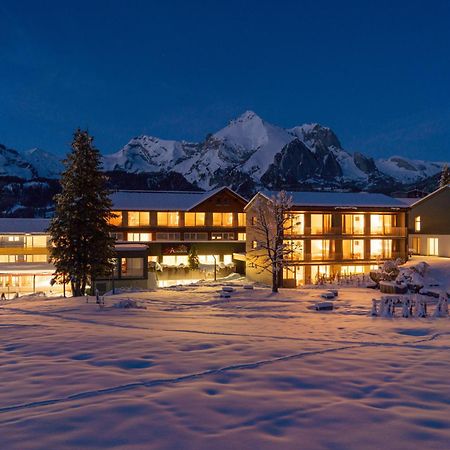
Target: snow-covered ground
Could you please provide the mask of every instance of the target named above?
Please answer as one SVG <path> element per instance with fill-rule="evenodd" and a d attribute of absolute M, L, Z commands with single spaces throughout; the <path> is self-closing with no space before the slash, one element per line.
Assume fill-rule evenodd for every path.
<path fill-rule="evenodd" d="M 282 290 L 277 296 L 262 287 L 249 292 L 238 285 L 230 299 L 218 298 L 219 285 L 176 288 L 106 297 L 105 309 L 81 299 L 60 299 L 30 298 L 4 302 L 0 308 L 1 357 L 0 370 L 0 441 L 2 449 L 63 449 L 67 448 L 176 449 L 445 449 L 450 441 L 450 319 L 370 318 L 371 299 L 381 297 L 378 291 L 353 287 L 340 288 L 335 311 L 318 313 L 311 308 L 319 299 L 323 289 Z M 450 278 L 450 259 L 432 262 L 435 277 Z M 129 296 L 147 309 L 114 309 L 114 304 Z"/>

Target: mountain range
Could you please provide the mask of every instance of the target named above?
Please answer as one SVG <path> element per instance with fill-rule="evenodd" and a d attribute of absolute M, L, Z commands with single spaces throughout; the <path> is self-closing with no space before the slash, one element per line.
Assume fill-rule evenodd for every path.
<path fill-rule="evenodd" d="M 119 151 L 103 156 L 104 170 L 111 174 L 131 177 L 135 174 L 148 174 L 160 180 L 175 174 L 183 186 L 208 190 L 218 186 L 227 185 L 244 194 L 250 194 L 260 188 L 300 190 L 334 189 L 392 192 L 424 181 L 441 171 L 443 163 L 418 160 L 395 156 L 384 159 L 376 159 L 359 152 L 352 153 L 345 150 L 333 130 L 318 124 L 306 124 L 287 129 L 268 123 L 252 111 L 247 111 L 222 129 L 208 136 L 201 142 L 167 140 L 144 135 L 133 138 Z M 58 179 L 63 165 L 55 155 L 37 148 L 22 152 L 7 148 L 0 144 L 0 177 L 11 176 L 28 180 L 37 178 Z"/>

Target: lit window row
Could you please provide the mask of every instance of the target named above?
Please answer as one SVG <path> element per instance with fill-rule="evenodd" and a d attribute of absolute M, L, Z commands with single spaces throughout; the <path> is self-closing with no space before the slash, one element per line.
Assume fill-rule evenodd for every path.
<path fill-rule="evenodd" d="M 370 234 L 387 234 L 391 233 L 396 224 L 396 216 L 392 214 L 370 214 Z M 362 235 L 365 234 L 365 219 L 368 215 L 360 214 L 342 214 L 342 234 Z M 332 214 L 320 214 L 310 213 L 311 225 L 311 234 L 326 234 L 333 231 L 332 224 Z M 305 234 L 305 214 L 301 213 L 290 213 L 285 226 L 285 233 L 291 235 L 298 235 Z M 252 224 L 256 223 L 256 218 L 252 217 Z M 419 231 L 420 229 L 420 217 L 419 219 Z"/>
<path fill-rule="evenodd" d="M 140 211 L 126 211 L 128 226 L 135 227 L 150 226 L 150 214 L 148 211 L 144 212 Z M 157 212 L 157 226 L 177 227 L 181 225 L 180 219 L 183 213 L 179 212 L 169 212 Z M 194 227 L 205 226 L 206 222 L 206 212 L 184 212 L 184 226 L 189 227 Z M 229 212 L 212 212 L 212 222 L 213 226 L 224 227 L 232 227 L 234 224 L 234 217 L 235 213 Z M 120 211 L 115 211 L 109 222 L 113 226 L 122 226 L 123 222 L 123 213 Z M 237 226 L 242 227 L 246 226 L 246 217 L 245 213 L 237 213 Z"/>

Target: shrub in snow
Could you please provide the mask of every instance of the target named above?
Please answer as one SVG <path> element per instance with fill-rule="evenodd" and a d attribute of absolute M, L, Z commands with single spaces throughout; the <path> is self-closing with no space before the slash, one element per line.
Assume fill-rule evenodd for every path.
<path fill-rule="evenodd" d="M 114 307 L 118 308 L 129 309 L 146 309 L 146 307 L 137 303 L 135 300 L 129 299 L 124 299 L 114 304 Z"/>
<path fill-rule="evenodd" d="M 398 258 L 395 260 L 388 260 L 384 262 L 380 269 L 370 272 L 370 277 L 374 282 L 378 284 L 382 281 L 394 281 L 400 273 L 399 265 L 403 263 L 402 259 Z"/>
<path fill-rule="evenodd" d="M 446 294 L 445 293 L 441 293 L 441 294 L 438 301 L 434 315 L 434 317 L 448 317 L 448 299 Z"/>

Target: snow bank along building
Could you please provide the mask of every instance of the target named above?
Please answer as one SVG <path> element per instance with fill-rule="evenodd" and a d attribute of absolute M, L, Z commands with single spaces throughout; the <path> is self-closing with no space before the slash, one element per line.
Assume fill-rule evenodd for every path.
<path fill-rule="evenodd" d="M 422 198 L 411 204 L 408 224 L 409 234 L 409 245 L 414 254 L 436 256 L 450 257 L 450 185 L 447 185 Z"/>
<path fill-rule="evenodd" d="M 282 287 L 291 287 L 316 282 L 322 278 L 333 278 L 338 275 L 365 273 L 378 266 L 380 261 L 399 257 L 406 260 L 408 256 L 407 233 L 407 205 L 396 199 L 380 194 L 357 193 L 289 192 L 293 202 L 284 234 L 284 240 L 293 250 L 287 257 L 286 266 L 283 270 Z M 258 200 L 267 201 L 276 193 L 257 193 L 248 204 L 245 210 L 247 214 L 246 274 L 249 279 L 271 284 L 271 273 L 258 269 L 258 258 L 264 258 L 265 250 L 261 249 L 260 243 L 264 238 L 256 228 Z"/>

